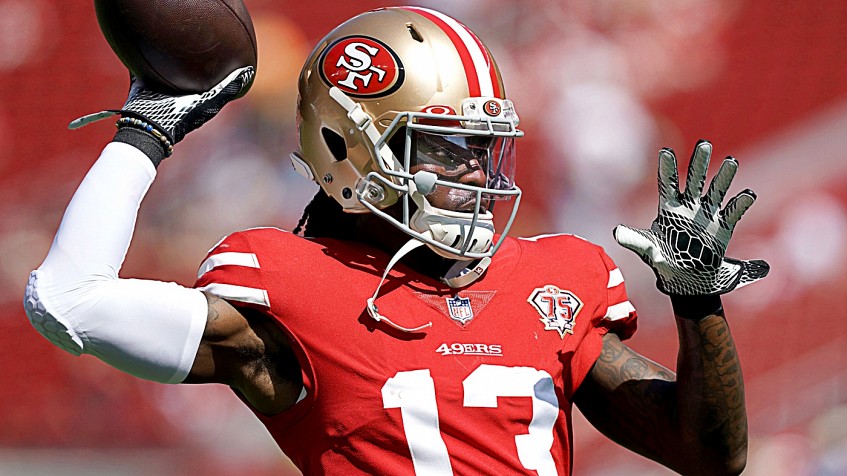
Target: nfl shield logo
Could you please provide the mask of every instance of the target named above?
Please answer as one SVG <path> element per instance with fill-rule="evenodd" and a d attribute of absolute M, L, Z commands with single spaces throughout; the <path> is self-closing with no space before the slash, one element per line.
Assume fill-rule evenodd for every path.
<path fill-rule="evenodd" d="M 451 319 L 458 321 L 463 325 L 467 324 L 473 317 L 473 311 L 470 302 L 470 298 L 464 298 L 457 295 L 454 297 L 450 297 L 446 298 L 448 308 Z"/>

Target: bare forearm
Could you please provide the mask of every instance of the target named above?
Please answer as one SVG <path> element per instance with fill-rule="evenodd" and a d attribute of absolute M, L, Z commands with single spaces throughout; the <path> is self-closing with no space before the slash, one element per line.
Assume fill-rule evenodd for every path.
<path fill-rule="evenodd" d="M 618 443 L 685 475 L 739 474 L 746 463 L 747 434 L 742 381 L 738 357 L 723 314 L 716 314 L 698 321 L 679 319 L 680 348 L 677 375 L 629 349 L 614 334 L 605 336 L 602 354 L 574 397 L 575 403 L 596 428 Z"/>
<path fill-rule="evenodd" d="M 646 457 L 672 467 L 671 457 L 679 452 L 670 449 L 668 443 L 676 440 L 670 438 L 676 406 L 674 373 L 658 364 L 638 354 L 622 343 L 616 335 L 608 334 L 605 338 L 602 352 L 588 377 L 582 384 L 574 397 L 574 401 L 585 416 L 602 433 L 619 444 Z"/>
<path fill-rule="evenodd" d="M 722 310 L 700 320 L 677 319 L 680 344 L 677 367 L 677 392 L 678 424 L 684 438 L 691 438 L 694 448 L 701 452 L 704 459 L 726 467 L 729 473 L 740 472 L 746 459 L 747 439 L 747 422 L 744 397 L 744 387 L 739 358 Z"/>

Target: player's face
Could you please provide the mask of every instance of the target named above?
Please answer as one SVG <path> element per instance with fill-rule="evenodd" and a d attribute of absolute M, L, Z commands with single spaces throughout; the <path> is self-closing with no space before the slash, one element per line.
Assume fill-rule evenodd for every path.
<path fill-rule="evenodd" d="M 447 135 L 431 133 L 416 130 L 412 132 L 409 146 L 410 160 L 410 173 L 414 174 L 420 171 L 425 171 L 435 174 L 440 181 L 482 188 L 492 186 L 490 176 L 500 176 L 499 172 L 492 172 L 492 163 L 499 164 L 507 142 L 502 138 L 479 135 Z M 456 211 L 473 211 L 476 204 L 476 191 L 441 185 L 436 185 L 435 189 L 427 195 L 427 199 L 434 207 Z M 405 135 L 404 131 L 396 134 L 390 144 L 397 157 L 404 157 Z M 489 197 L 484 193 L 482 209 L 488 208 Z"/>
<path fill-rule="evenodd" d="M 416 153 L 413 157 L 411 171 L 412 175 L 420 170 L 433 173 L 441 180 L 448 182 L 480 187 L 485 187 L 487 180 L 485 166 L 487 162 L 487 148 L 486 143 L 490 142 L 490 138 L 467 136 L 445 136 L 417 132 L 415 141 Z M 432 205 L 439 208 L 457 211 L 472 211 L 475 205 L 476 195 L 473 191 L 437 185 L 427 198 Z"/>

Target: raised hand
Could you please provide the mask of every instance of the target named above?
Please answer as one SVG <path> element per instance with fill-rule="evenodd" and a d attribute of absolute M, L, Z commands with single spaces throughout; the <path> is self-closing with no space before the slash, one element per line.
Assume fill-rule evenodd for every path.
<path fill-rule="evenodd" d="M 712 181 L 706 194 L 702 195 L 713 145 L 706 141 L 700 141 L 695 147 L 688 170 L 685 191 L 680 194 L 677 161 L 672 149 L 660 150 L 658 177 L 659 199 L 658 215 L 649 229 L 638 229 L 619 224 L 614 230 L 614 237 L 619 244 L 633 251 L 655 271 L 658 289 L 668 295 L 719 295 L 764 278 L 769 270 L 768 264 L 761 260 L 744 261 L 726 257 L 725 252 L 735 227 L 740 218 L 755 201 L 756 195 L 748 188 L 730 199 L 724 208 L 720 208 L 738 168 L 738 161 L 730 156 L 726 158 Z"/>
<path fill-rule="evenodd" d="M 116 114 L 126 117 L 139 119 L 151 125 L 167 137 L 171 144 L 179 142 L 188 133 L 198 128 L 213 117 L 230 101 L 240 96 L 245 89 L 250 86 L 256 70 L 251 66 L 235 70 L 213 88 L 203 93 L 173 96 L 152 91 L 146 88 L 142 81 L 132 78 L 128 97 L 123 107 L 118 110 L 108 110 L 84 116 L 69 123 L 69 129 L 76 129 Z"/>

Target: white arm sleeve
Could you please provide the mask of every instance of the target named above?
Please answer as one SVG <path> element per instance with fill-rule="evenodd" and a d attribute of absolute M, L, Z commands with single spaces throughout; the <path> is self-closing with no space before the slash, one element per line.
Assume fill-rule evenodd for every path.
<path fill-rule="evenodd" d="M 142 378 L 164 383 L 178 383 L 185 379 L 191 369 L 205 327 L 208 305 L 205 296 L 198 290 L 186 288 L 174 283 L 117 278 L 131 240 L 139 206 L 157 172 L 151 162 L 141 151 L 127 144 L 114 142 L 107 145 L 71 200 L 47 257 L 39 268 L 31 273 L 24 298 L 24 307 L 31 322 L 42 335 L 59 347 L 75 355 L 90 354 L 123 371 Z"/>

